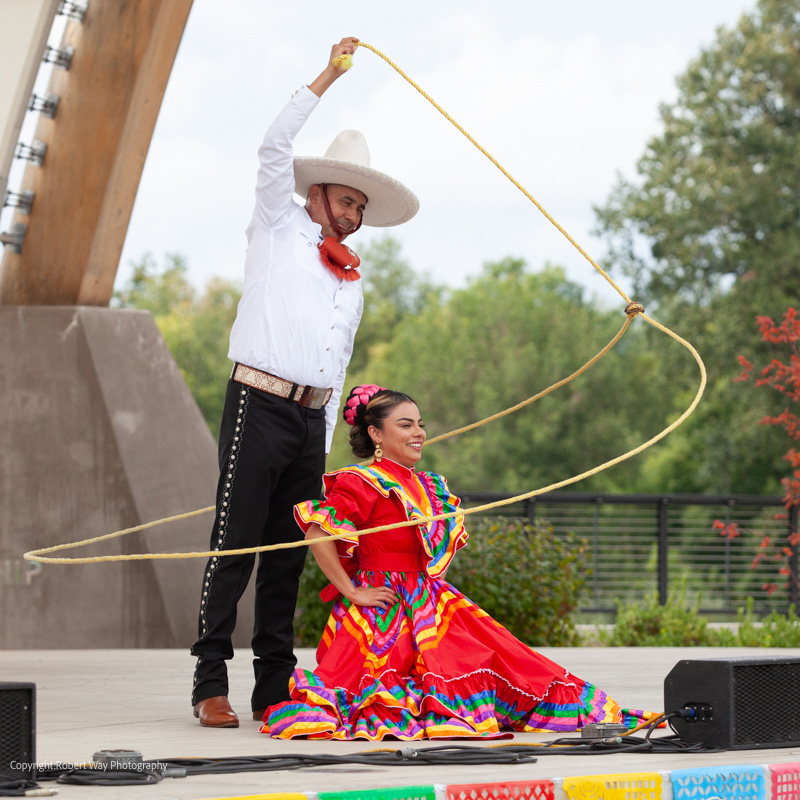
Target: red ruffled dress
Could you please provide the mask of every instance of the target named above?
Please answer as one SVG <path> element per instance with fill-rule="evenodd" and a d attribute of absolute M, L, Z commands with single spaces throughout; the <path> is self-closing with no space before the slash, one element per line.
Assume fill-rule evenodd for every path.
<path fill-rule="evenodd" d="M 341 562 L 356 585 L 390 586 L 400 599 L 390 610 L 352 605 L 330 585 L 321 595 L 324 600 L 336 599 L 317 652 L 318 668 L 313 672 L 297 669 L 290 680 L 291 700 L 268 708 L 261 731 L 277 738 L 381 739 L 388 737 L 405 740 L 465 737 L 497 738 L 509 735 L 502 730 L 572 732 L 589 722 L 621 722 L 631 727 L 652 713 L 625 710 L 598 688 L 585 682 L 527 646 L 442 578 L 455 552 L 467 542 L 461 515 L 447 520 L 395 529 L 337 541 Z M 296 505 L 295 515 L 304 531 L 315 521 L 328 533 L 341 533 L 456 511 L 460 501 L 448 491 L 445 479 L 434 473 L 417 472 L 384 458 L 368 466 L 353 466 L 325 475 L 326 499 Z"/>

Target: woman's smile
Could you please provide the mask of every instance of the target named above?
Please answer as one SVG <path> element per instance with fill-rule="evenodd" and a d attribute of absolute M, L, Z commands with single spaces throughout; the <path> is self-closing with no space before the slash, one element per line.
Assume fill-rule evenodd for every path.
<path fill-rule="evenodd" d="M 422 448 L 426 438 L 425 428 L 416 405 L 411 402 L 404 402 L 397 405 L 384 420 L 382 430 L 371 426 L 369 433 L 376 445 L 380 446 L 383 456 L 409 468 L 414 466 L 421 456 Z"/>

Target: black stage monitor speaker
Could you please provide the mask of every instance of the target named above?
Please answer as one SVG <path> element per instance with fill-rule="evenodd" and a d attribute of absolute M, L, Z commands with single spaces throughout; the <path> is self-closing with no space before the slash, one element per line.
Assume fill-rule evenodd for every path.
<path fill-rule="evenodd" d="M 35 683 L 0 683 L 0 780 L 35 780 Z"/>
<path fill-rule="evenodd" d="M 759 658 L 720 658 L 680 661 L 666 677 L 664 687 L 665 713 L 692 707 L 696 713 L 695 719 L 674 719 L 670 723 L 682 741 L 729 749 L 752 749 L 790 747 L 800 744 L 800 657 L 776 656 Z"/>

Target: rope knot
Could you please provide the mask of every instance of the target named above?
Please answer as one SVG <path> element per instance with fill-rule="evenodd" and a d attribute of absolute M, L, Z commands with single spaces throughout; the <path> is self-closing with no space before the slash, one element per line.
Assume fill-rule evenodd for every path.
<path fill-rule="evenodd" d="M 643 314 L 645 311 L 644 306 L 640 303 L 633 301 L 626 306 L 625 311 L 626 315 L 630 317 L 634 317 L 639 314 Z"/>

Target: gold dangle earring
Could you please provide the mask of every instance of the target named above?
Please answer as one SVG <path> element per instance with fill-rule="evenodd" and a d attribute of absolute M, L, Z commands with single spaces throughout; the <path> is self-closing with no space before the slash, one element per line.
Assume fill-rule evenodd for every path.
<path fill-rule="evenodd" d="M 383 456 L 383 452 L 379 442 L 378 444 L 375 445 L 375 460 L 379 462 L 382 460 Z"/>

